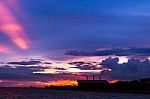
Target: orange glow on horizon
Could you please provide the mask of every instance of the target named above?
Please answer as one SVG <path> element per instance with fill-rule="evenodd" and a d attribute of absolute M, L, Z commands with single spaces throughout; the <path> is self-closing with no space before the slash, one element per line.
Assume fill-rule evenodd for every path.
<path fill-rule="evenodd" d="M 119 81 L 117 80 L 113 80 L 109 81 L 111 83 L 115 83 Z"/>
<path fill-rule="evenodd" d="M 0 1 L 0 31 L 6 35 L 10 38 L 12 42 L 22 49 L 27 49 L 28 47 L 28 42 L 29 42 L 25 34 L 25 31 L 22 25 L 23 24 L 21 24 L 17 21 L 17 17 L 13 15 L 13 14 L 10 9 L 11 7 L 13 11 L 14 10 L 17 8 L 15 7 L 14 6 L 15 1 L 12 5 L 12 3 L 10 3 L 10 0 L 6 0 L 4 1 Z"/>
<path fill-rule="evenodd" d="M 56 81 L 50 81 L 47 83 L 45 84 L 48 86 L 77 86 L 78 84 L 76 80 L 60 80 Z"/>
<path fill-rule="evenodd" d="M 46 82 L 38 81 L 19 81 L 11 80 L 13 81 L 9 80 L 0 80 L 0 83 L 4 83 L 4 86 L 0 86 L 1 87 L 30 87 L 31 86 L 44 88 L 46 86 L 77 86 L 78 84 L 76 80 L 65 80 L 51 81 Z M 10 84 L 7 84 L 8 83 Z"/>

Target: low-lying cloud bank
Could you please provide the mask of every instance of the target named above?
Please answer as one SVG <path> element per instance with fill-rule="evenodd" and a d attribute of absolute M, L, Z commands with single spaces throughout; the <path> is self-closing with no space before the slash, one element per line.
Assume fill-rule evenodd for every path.
<path fill-rule="evenodd" d="M 67 64 L 70 64 L 70 68 L 67 69 L 70 69 L 75 68 L 72 70 L 76 69 L 81 70 L 81 72 L 78 74 L 82 73 L 82 70 L 98 70 L 102 71 L 102 76 L 106 79 L 126 80 L 130 80 L 144 78 L 150 77 L 150 60 L 148 59 L 143 60 L 131 58 L 127 62 L 123 63 L 119 63 L 119 58 L 111 58 L 111 57 L 104 60 L 101 61 L 103 62 L 83 62 L 85 61 L 71 62 Z M 81 77 L 73 75 L 73 72 L 67 72 L 67 74 L 64 73 L 56 74 L 45 73 L 44 72 L 45 69 L 54 70 L 55 68 L 56 72 L 58 70 L 64 71 L 68 70 L 62 67 L 53 67 L 51 66 L 49 67 L 37 65 L 41 62 L 35 61 L 27 61 L 25 62 L 19 62 L 13 63 L 14 64 L 18 65 L 16 66 L 9 66 L 10 63 L 7 63 L 6 65 L 0 66 L 0 80 L 6 80 L 25 81 L 46 81 L 64 79 L 78 79 Z M 88 73 L 90 72 L 84 72 L 85 76 L 86 74 L 89 75 L 93 73 L 94 72 Z M 39 71 L 43 72 L 43 73 L 36 73 L 36 74 L 33 72 L 41 72 Z M 36 63 L 36 67 L 31 65 L 35 65 Z M 32 66 L 27 66 L 30 65 Z M 11 65 L 12 63 L 11 61 Z M 111 68 L 111 72 L 110 70 Z M 25 66 L 22 66 L 23 65 Z"/>
<path fill-rule="evenodd" d="M 95 62 L 84 62 L 81 61 L 77 62 L 72 62 L 67 64 L 74 65 L 76 67 L 70 67 L 73 68 L 77 68 L 81 70 L 96 70 L 100 69 L 97 65 L 99 64 Z"/>
<path fill-rule="evenodd" d="M 129 59 L 128 62 L 120 64 L 117 62 L 119 62 L 119 58 L 110 58 L 103 60 L 101 63 L 102 66 L 106 68 L 110 68 L 112 70 L 110 71 L 104 71 L 101 73 L 105 76 L 107 76 L 113 79 L 122 79 L 124 80 L 137 79 L 150 77 L 150 61 L 147 59 L 143 60 L 145 61 L 141 61 L 138 59 Z"/>
<path fill-rule="evenodd" d="M 10 62 L 6 64 L 17 65 L 37 65 L 43 62 L 39 61 L 23 61 L 21 62 Z"/>
<path fill-rule="evenodd" d="M 101 61 L 103 62 L 99 62 L 95 63 L 97 62 L 90 63 L 82 62 L 83 61 L 68 63 L 70 64 L 76 66 L 71 68 L 77 68 L 81 70 L 102 70 L 102 72 L 101 72 L 103 77 L 105 78 L 103 79 L 108 79 L 125 80 L 131 80 L 135 79 L 146 78 L 150 77 L 150 60 L 148 59 L 143 60 L 141 61 L 140 59 L 136 59 L 132 58 L 128 59 L 128 61 L 123 63 L 119 63 L 119 58 L 112 58 L 110 57 L 104 60 Z M 88 76 L 88 73 L 87 74 Z"/>
<path fill-rule="evenodd" d="M 112 49 L 105 49 L 101 50 L 89 51 L 69 51 L 65 53 L 65 55 L 80 56 L 109 56 L 113 55 L 118 56 L 133 56 L 131 55 L 139 56 L 150 56 L 150 48 L 116 48 Z"/>
<path fill-rule="evenodd" d="M 14 80 L 29 81 L 39 81 L 39 80 L 41 81 L 48 80 L 50 75 L 37 75 L 33 74 L 33 72 L 40 71 L 42 71 L 48 67 L 36 66 L 29 66 L 31 67 L 21 66 L 14 67 L 8 66 L 2 66 L 4 67 L 0 67 L 0 79 L 3 80 Z"/>

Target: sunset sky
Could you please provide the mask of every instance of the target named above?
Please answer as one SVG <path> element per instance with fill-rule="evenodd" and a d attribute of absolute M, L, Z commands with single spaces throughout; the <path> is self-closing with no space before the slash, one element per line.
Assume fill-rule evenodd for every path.
<path fill-rule="evenodd" d="M 35 86 L 58 85 L 76 85 L 76 80 L 81 79 L 86 79 L 85 75 L 99 75 L 100 71 L 102 74 L 102 78 L 112 81 L 117 80 L 130 80 L 150 77 L 150 26 L 150 0 L 0 0 L 0 87 L 17 86 L 28 86 L 32 85 Z"/>

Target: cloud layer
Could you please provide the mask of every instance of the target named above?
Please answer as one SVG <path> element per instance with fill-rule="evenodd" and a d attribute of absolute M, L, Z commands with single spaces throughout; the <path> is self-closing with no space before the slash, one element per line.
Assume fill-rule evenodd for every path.
<path fill-rule="evenodd" d="M 75 67 L 70 67 L 73 68 L 77 68 L 81 70 L 99 70 L 100 68 L 99 68 L 97 63 L 95 62 L 91 62 L 85 63 L 87 62 L 83 62 L 79 61 L 81 62 L 73 62 L 68 64 L 73 65 L 75 65 Z M 102 69 L 103 68 L 101 68 L 101 69 Z"/>
<path fill-rule="evenodd" d="M 120 64 L 117 62 L 119 62 L 119 58 L 109 58 L 107 59 L 102 61 L 101 65 L 106 68 L 110 68 L 112 70 L 110 71 L 104 71 L 103 70 L 102 75 L 110 77 L 112 79 L 120 79 L 125 80 L 134 79 L 138 79 L 143 78 L 150 77 L 150 60 L 147 59 L 143 61 L 141 61 L 138 59 L 129 59 L 128 62 Z"/>
<path fill-rule="evenodd" d="M 6 64 L 19 65 L 37 65 L 43 62 L 39 61 L 23 61 L 21 62 L 10 62 Z"/>
<path fill-rule="evenodd" d="M 46 69 L 46 67 L 36 66 L 29 66 L 31 67 L 21 66 L 14 67 L 8 66 L 2 66 L 4 67 L 0 67 L 0 79 L 3 80 L 13 80 L 28 81 L 36 81 L 40 80 L 41 81 L 48 80 L 48 77 L 51 75 L 34 75 L 33 72 L 40 71 L 44 71 L 42 70 Z"/>
<path fill-rule="evenodd" d="M 106 49 L 93 51 L 69 51 L 65 53 L 65 55 L 80 56 L 109 56 L 113 55 L 118 56 L 133 56 L 131 55 L 140 56 L 150 56 L 150 48 L 124 48 L 126 49 L 121 48 L 117 48 L 113 49 L 114 48 L 110 49 Z"/>

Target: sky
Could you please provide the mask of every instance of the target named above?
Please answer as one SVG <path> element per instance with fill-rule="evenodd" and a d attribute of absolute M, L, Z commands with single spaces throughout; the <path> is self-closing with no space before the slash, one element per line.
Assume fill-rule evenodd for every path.
<path fill-rule="evenodd" d="M 102 78 L 110 81 L 119 80 L 130 80 L 150 77 L 150 56 L 150 42 L 149 38 L 150 34 L 150 0 L 37 0 L 0 0 L 0 86 L 4 87 L 13 86 L 20 86 L 18 87 L 34 85 L 32 86 L 60 85 L 66 84 L 77 85 L 76 80 L 81 79 L 86 79 L 84 75 L 98 75 L 101 71 Z"/>

